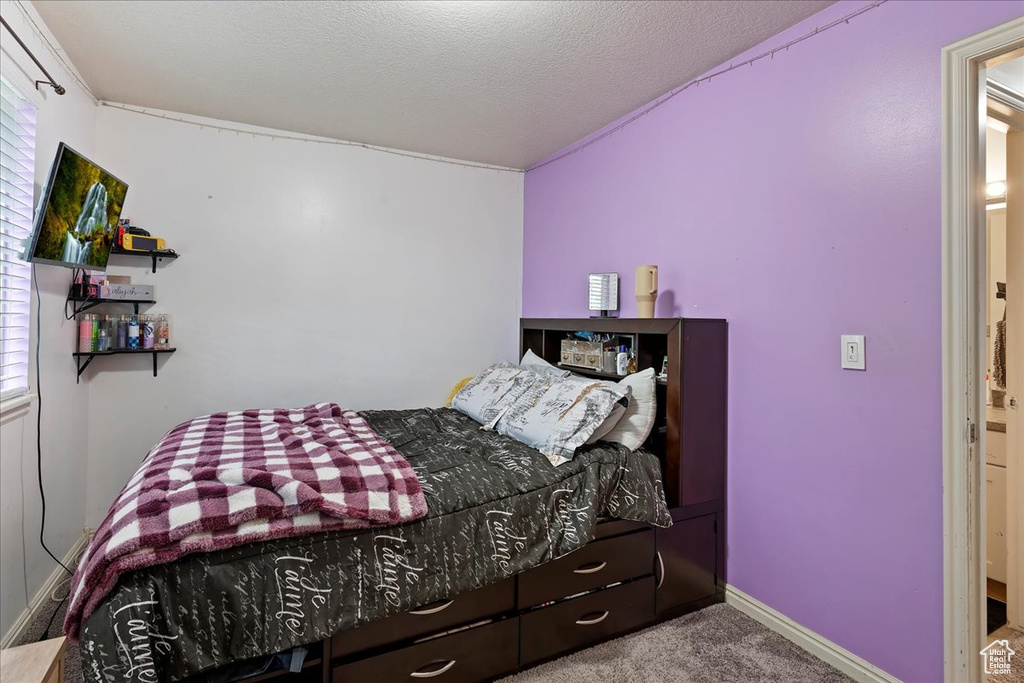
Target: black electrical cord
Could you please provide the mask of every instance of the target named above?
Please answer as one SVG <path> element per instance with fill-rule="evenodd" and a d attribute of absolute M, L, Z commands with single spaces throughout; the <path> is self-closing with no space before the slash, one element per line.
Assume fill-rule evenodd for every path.
<path fill-rule="evenodd" d="M 62 598 L 55 608 L 49 620 L 46 628 L 39 637 L 38 641 L 42 641 L 48 639 L 49 632 L 58 613 L 60 612 L 61 608 L 67 600 L 70 594 L 70 587 L 69 592 Z"/>
<path fill-rule="evenodd" d="M 71 295 L 78 278 L 79 268 L 74 268 L 72 272 L 72 283 L 64 302 L 64 314 L 66 320 L 71 320 L 75 318 L 75 313 L 73 309 L 71 314 L 68 313 L 68 306 L 70 302 Z"/>
<path fill-rule="evenodd" d="M 47 546 L 44 539 L 46 508 L 46 503 L 43 482 L 41 436 L 42 438 L 41 420 L 43 400 L 41 388 L 40 352 L 41 340 L 41 298 L 36 275 L 36 266 L 32 265 L 32 272 L 33 287 L 35 291 L 37 308 L 36 315 L 36 333 L 35 356 L 37 407 L 37 437 L 36 441 L 37 459 L 37 475 L 41 505 L 41 514 L 39 540 L 42 547 L 51 558 L 69 574 L 74 574 L 63 562 L 54 555 Z"/>

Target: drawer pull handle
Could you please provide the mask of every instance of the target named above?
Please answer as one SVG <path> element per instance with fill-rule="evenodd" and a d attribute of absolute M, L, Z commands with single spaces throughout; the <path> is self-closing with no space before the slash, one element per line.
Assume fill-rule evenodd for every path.
<path fill-rule="evenodd" d="M 602 562 L 583 565 L 573 571 L 574 573 L 581 574 L 593 574 L 603 569 L 607 563 L 603 561 Z"/>
<path fill-rule="evenodd" d="M 660 589 L 665 579 L 665 570 L 662 555 L 659 550 L 658 552 L 657 550 L 656 555 L 658 561 L 659 569 L 659 576 L 658 581 L 656 585 L 656 590 Z"/>
<path fill-rule="evenodd" d="M 451 669 L 455 664 L 457 660 L 449 660 L 441 667 L 431 671 L 422 671 L 422 669 L 413 672 L 409 675 L 414 678 L 430 678 L 442 675 Z M 426 666 L 429 666 L 440 662 L 441 660 L 434 662 Z"/>
<path fill-rule="evenodd" d="M 429 615 L 438 613 L 448 608 L 453 604 L 454 600 L 449 600 L 449 601 L 440 603 L 435 606 L 427 606 L 421 609 L 412 610 L 408 613 L 415 615 Z"/>
<path fill-rule="evenodd" d="M 592 625 L 597 624 L 605 620 L 609 615 L 609 611 L 606 610 L 593 618 L 587 619 L 588 614 L 574 622 L 578 625 Z"/>

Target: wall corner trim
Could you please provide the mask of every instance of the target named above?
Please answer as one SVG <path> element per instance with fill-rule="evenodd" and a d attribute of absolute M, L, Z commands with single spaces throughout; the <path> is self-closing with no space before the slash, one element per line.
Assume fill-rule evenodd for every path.
<path fill-rule="evenodd" d="M 814 656 L 824 661 L 855 680 L 864 683 L 900 683 L 898 679 L 831 641 L 803 626 L 758 600 L 730 585 L 726 585 L 726 603 L 746 614 L 773 631 L 781 635 Z"/>
<path fill-rule="evenodd" d="M 66 573 L 62 567 L 56 567 L 14 623 L 0 640 L 0 649 L 5 649 L 14 645 L 22 639 L 27 628 L 37 614 L 44 609 L 52 609 L 54 604 L 49 597 L 67 578 Z M 86 548 L 94 531 L 87 527 L 62 559 L 63 564 L 69 567 L 74 567 L 79 556 Z"/>

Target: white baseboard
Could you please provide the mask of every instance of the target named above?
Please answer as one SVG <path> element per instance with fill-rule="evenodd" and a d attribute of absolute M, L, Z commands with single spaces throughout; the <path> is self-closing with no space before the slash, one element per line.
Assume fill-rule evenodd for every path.
<path fill-rule="evenodd" d="M 25 631 L 37 613 L 42 610 L 51 610 L 57 605 L 49 598 L 54 590 L 69 577 L 62 567 L 56 567 L 46 581 L 37 592 L 29 604 L 22 612 L 0 641 L 0 649 L 5 649 L 20 641 Z M 62 560 L 65 565 L 73 569 L 77 558 L 87 545 L 93 530 L 85 529 L 79 538 Z"/>
<path fill-rule="evenodd" d="M 824 661 L 855 680 L 864 683 L 900 683 L 898 679 L 818 634 L 795 622 L 772 608 L 730 585 L 726 585 L 726 603 L 743 612 L 770 629 L 781 635 L 811 654 Z"/>

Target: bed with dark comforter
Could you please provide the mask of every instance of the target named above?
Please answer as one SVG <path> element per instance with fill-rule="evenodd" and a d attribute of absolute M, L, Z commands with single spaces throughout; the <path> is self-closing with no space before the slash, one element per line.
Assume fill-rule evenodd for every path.
<path fill-rule="evenodd" d="M 264 656 L 323 639 L 338 632 L 496 582 L 578 549 L 594 538 L 600 516 L 668 526 L 672 523 L 664 499 L 659 463 L 653 455 L 605 442 L 581 448 L 572 462 L 556 467 L 537 451 L 508 437 L 482 430 L 471 418 L 449 409 L 362 412 L 375 431 L 389 441 L 414 467 L 430 507 L 427 517 L 400 526 L 358 531 L 333 531 L 191 555 L 174 562 L 143 569 L 124 576 L 84 625 L 81 650 L 86 681 L 174 681 L 233 662 Z"/>

